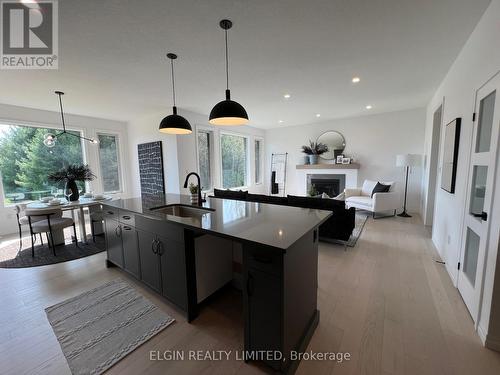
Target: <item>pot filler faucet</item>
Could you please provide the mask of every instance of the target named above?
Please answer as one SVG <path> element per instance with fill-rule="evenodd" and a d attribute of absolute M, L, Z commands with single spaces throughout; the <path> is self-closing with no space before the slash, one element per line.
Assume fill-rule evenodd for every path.
<path fill-rule="evenodd" d="M 188 186 L 188 181 L 190 176 L 192 175 L 196 176 L 197 180 L 198 194 L 198 206 L 202 206 L 202 203 L 206 201 L 205 199 L 202 199 L 201 190 L 201 183 L 200 176 L 195 172 L 191 172 L 186 176 L 184 184 L 184 188 L 187 188 Z"/>

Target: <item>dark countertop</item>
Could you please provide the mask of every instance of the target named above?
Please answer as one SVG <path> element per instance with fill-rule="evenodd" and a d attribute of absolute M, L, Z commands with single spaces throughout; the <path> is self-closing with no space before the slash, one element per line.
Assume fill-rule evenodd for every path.
<path fill-rule="evenodd" d="M 305 234 L 325 221 L 333 212 L 328 211 L 276 205 L 216 198 L 208 198 L 202 206 L 216 210 L 199 217 L 180 217 L 166 214 L 152 210 L 152 208 L 176 204 L 192 206 L 188 195 L 168 194 L 164 196 L 157 196 L 150 198 L 136 198 L 120 199 L 104 202 L 103 206 L 109 206 L 129 211 L 159 220 L 163 220 L 193 228 L 238 239 L 262 244 L 286 250 Z"/>

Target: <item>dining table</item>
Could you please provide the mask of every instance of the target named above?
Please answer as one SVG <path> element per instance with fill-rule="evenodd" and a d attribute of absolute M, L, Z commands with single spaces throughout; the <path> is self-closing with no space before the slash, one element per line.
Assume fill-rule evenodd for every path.
<path fill-rule="evenodd" d="M 113 199 L 108 196 L 104 196 L 101 198 L 85 197 L 81 197 L 76 201 L 67 201 L 65 198 L 59 199 L 60 204 L 54 205 L 47 202 L 39 201 L 28 203 L 26 207 L 32 209 L 44 209 L 61 208 L 62 211 L 70 211 L 74 212 L 76 210 L 78 214 L 78 221 L 80 237 L 80 241 L 83 243 L 87 243 L 87 235 L 85 222 L 84 209 L 99 205 L 104 202 Z M 64 243 L 64 236 L 62 233 L 54 234 L 54 243 L 59 244 Z"/>

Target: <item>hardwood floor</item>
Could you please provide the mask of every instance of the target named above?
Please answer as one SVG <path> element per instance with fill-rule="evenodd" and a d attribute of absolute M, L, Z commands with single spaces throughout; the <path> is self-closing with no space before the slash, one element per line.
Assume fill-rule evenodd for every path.
<path fill-rule="evenodd" d="M 351 360 L 340 363 L 329 361 L 302 361 L 296 374 L 500 374 L 500 354 L 482 347 L 466 308 L 449 278 L 443 265 L 435 262 L 437 255 L 426 230 L 417 218 L 406 219 L 398 218 L 374 220 L 370 218 L 356 246 L 345 251 L 343 246 L 320 243 L 318 296 L 321 320 L 308 349 L 317 352 L 350 352 Z M 142 293 L 178 321 L 147 342 L 112 368 L 109 374 L 255 374 L 269 372 L 265 367 L 246 364 L 232 357 L 229 361 L 149 361 L 150 351 L 185 350 L 243 350 L 243 323 L 241 313 L 241 299 L 238 293 L 231 291 L 224 293 L 203 308 L 198 319 L 189 325 L 179 312 L 119 270 L 104 268 L 104 254 L 50 266 L 22 269 L 0 269 L 0 374 L 69 374 L 69 369 L 45 315 L 44 308 L 118 277 L 124 278 L 135 284 Z"/>

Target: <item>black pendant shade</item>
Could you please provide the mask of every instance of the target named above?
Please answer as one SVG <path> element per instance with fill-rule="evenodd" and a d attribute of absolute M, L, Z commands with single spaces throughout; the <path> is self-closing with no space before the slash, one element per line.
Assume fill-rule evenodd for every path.
<path fill-rule="evenodd" d="M 188 120 L 181 116 L 177 114 L 177 109 L 175 101 L 175 84 L 174 77 L 173 62 L 178 56 L 172 53 L 168 53 L 167 56 L 171 61 L 172 88 L 173 94 L 173 100 L 174 104 L 173 109 L 173 114 L 165 117 L 161 122 L 159 127 L 159 131 L 163 133 L 172 134 L 192 134 L 192 128 Z"/>
<path fill-rule="evenodd" d="M 173 110 L 173 114 L 166 116 L 161 122 L 159 127 L 159 131 L 164 133 L 171 134 L 192 134 L 192 128 L 189 122 L 183 117 L 177 114 L 177 109 L 174 105 Z"/>
<path fill-rule="evenodd" d="M 225 32 L 225 40 L 226 72 L 226 99 L 216 104 L 211 111 L 209 117 L 209 123 L 221 126 L 234 126 L 243 125 L 248 123 L 248 114 L 242 105 L 234 101 L 230 98 L 228 65 L 228 53 L 227 30 L 232 27 L 232 23 L 229 19 L 220 21 L 220 26 Z"/>

